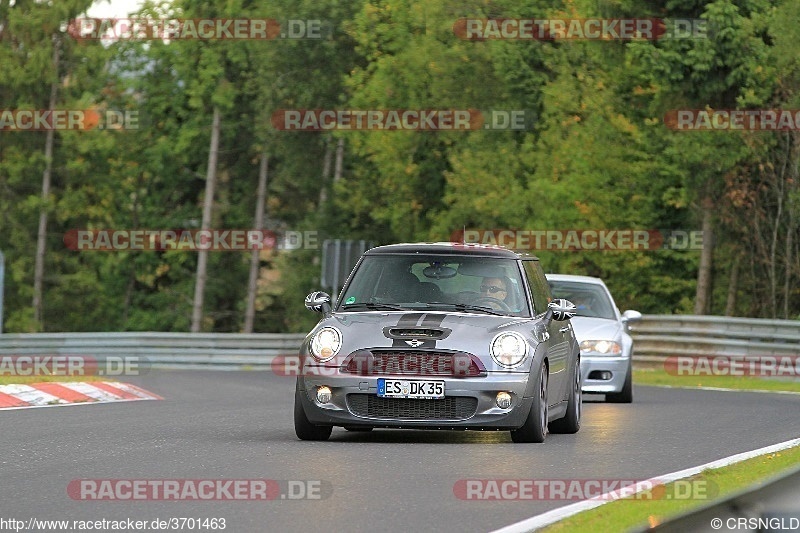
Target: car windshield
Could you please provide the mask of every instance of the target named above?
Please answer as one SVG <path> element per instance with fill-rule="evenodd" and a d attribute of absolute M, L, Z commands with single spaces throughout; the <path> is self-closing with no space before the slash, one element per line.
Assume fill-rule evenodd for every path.
<path fill-rule="evenodd" d="M 461 256 L 429 256 L 383 255 L 365 256 L 338 301 L 337 311 L 360 310 L 384 310 L 391 306 L 397 306 L 404 309 L 423 310 L 434 309 L 529 317 L 530 313 L 517 261 L 513 259 Z"/>
<path fill-rule="evenodd" d="M 576 305 L 577 311 L 576 316 L 594 317 L 613 320 L 617 319 L 614 309 L 614 305 L 606 289 L 601 285 L 594 283 L 585 283 L 569 281 L 560 281 L 548 280 L 554 298 L 561 298 L 569 300 Z"/>

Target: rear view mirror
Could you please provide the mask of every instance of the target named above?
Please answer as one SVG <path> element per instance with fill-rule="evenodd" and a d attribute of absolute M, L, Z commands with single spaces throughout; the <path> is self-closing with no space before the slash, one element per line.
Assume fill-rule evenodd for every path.
<path fill-rule="evenodd" d="M 451 267 L 450 267 L 437 264 L 426 267 L 423 271 L 423 275 L 427 278 L 440 279 L 445 279 L 454 277 L 457 273 L 455 269 Z"/>

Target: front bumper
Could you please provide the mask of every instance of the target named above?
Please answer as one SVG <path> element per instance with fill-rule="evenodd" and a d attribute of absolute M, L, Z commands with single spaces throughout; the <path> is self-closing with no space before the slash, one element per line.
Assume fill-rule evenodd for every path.
<path fill-rule="evenodd" d="M 532 387 L 528 373 L 490 373 L 485 377 L 468 378 L 405 376 L 356 376 L 337 372 L 331 376 L 300 376 L 297 383 L 298 397 L 310 422 L 318 425 L 434 429 L 464 429 L 507 430 L 521 427 L 529 414 L 532 402 Z M 445 382 L 445 400 L 418 400 L 390 402 L 377 398 L 377 381 L 379 377 L 388 379 L 425 380 L 440 380 Z M 324 404 L 318 403 L 314 397 L 318 386 L 328 386 L 332 392 L 331 402 Z M 501 409 L 495 404 L 496 394 L 501 391 L 510 392 L 513 404 L 507 409 Z M 427 402 L 443 402 L 450 398 L 448 404 L 461 406 L 449 416 L 443 404 L 432 404 Z M 425 418 L 426 414 L 435 412 L 435 417 Z M 364 407 L 370 405 L 369 413 Z"/>
<path fill-rule="evenodd" d="M 630 359 L 627 357 L 617 357 L 601 356 L 581 355 L 581 364 L 582 391 L 589 393 L 613 393 L 622 391 L 627 376 L 630 369 Z M 611 375 L 610 379 L 598 379 L 600 373 L 609 371 Z"/>

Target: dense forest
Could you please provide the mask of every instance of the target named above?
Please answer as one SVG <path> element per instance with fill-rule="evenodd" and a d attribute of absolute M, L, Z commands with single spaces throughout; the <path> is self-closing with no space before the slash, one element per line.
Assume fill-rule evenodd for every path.
<path fill-rule="evenodd" d="M 26 131 L 0 127 L 0 250 L 5 255 L 4 332 L 65 331 L 303 331 L 318 319 L 303 307 L 303 295 L 320 288 L 320 246 L 231 252 L 143 251 L 75 251 L 64 237 L 77 229 L 130 229 L 263 228 L 277 234 L 310 231 L 322 239 L 364 239 L 376 244 L 448 240 L 461 229 L 480 228 L 527 230 L 661 229 L 703 232 L 703 250 L 535 250 L 546 271 L 600 276 L 608 283 L 621 309 L 634 308 L 646 313 L 686 313 L 800 319 L 800 138 L 797 128 L 679 131 L 664 122 L 676 110 L 800 110 L 800 3 L 795 0 L 546 1 L 542 0 L 269 0 L 178 0 L 145 4 L 138 18 L 320 20 L 320 36 L 300 39 L 91 39 L 74 30 L 92 0 L 0 0 L 0 96 L 2 110 L 84 110 L 134 112 L 137 127 Z M 525 128 L 457 131 L 288 130 L 275 126 L 276 111 L 323 110 L 525 110 Z M 659 39 L 466 39 L 457 22 L 463 18 L 703 20 L 703 34 Z"/>

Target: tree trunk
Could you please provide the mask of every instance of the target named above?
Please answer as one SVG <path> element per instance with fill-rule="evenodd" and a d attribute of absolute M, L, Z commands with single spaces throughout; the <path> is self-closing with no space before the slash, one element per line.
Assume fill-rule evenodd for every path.
<path fill-rule="evenodd" d="M 702 222 L 703 242 L 698 273 L 694 314 L 699 315 L 707 314 L 709 310 L 711 294 L 711 284 L 714 240 L 712 219 L 713 215 L 713 202 L 707 197 L 703 202 L 703 217 Z"/>
<path fill-rule="evenodd" d="M 790 214 L 788 230 L 785 239 L 785 270 L 783 302 L 783 319 L 790 319 L 789 312 L 790 307 L 791 291 L 792 266 L 795 264 L 793 251 L 794 247 L 793 242 L 793 216 Z"/>
<path fill-rule="evenodd" d="M 251 256 L 247 294 L 247 305 L 245 317 L 244 333 L 252 333 L 255 311 L 259 265 L 260 249 L 254 248 L 251 252 Z M 264 208 L 268 175 L 268 156 L 265 148 L 261 155 L 257 191 L 257 195 L 254 230 L 263 230 Z"/>
<path fill-rule="evenodd" d="M 738 289 L 739 269 L 740 262 L 736 257 L 732 264 L 731 269 L 726 303 L 725 316 L 734 316 L 735 314 L 737 293 Z"/>
<path fill-rule="evenodd" d="M 330 140 L 327 140 L 325 146 L 325 150 L 323 162 L 322 177 L 322 184 L 319 197 L 318 211 L 322 213 L 325 207 L 324 207 L 327 202 L 331 168 L 332 156 L 332 149 Z"/>
<path fill-rule="evenodd" d="M 784 267 L 785 271 L 783 293 L 783 319 L 790 319 L 790 307 L 792 280 L 794 269 L 797 265 L 795 250 L 794 236 L 797 229 L 797 220 L 796 216 L 800 207 L 800 200 L 797 196 L 799 191 L 798 184 L 798 157 L 797 152 L 799 136 L 795 133 L 787 133 L 787 157 L 788 177 L 785 178 L 787 182 L 787 219 L 785 242 Z"/>
<path fill-rule="evenodd" d="M 777 318 L 777 311 L 778 307 L 777 296 L 777 260 L 776 262 L 778 243 L 778 239 L 783 211 L 784 191 L 781 181 L 785 179 L 783 173 L 776 177 L 777 185 L 776 189 L 777 211 L 775 215 L 770 245 L 769 258 L 770 258 L 768 268 L 770 287 L 770 296 L 771 318 Z"/>
<path fill-rule="evenodd" d="M 334 183 L 336 183 L 341 179 L 342 175 L 343 166 L 344 148 L 344 138 L 339 138 L 337 143 L 336 156 L 334 176 Z"/>
<path fill-rule="evenodd" d="M 127 328 L 127 322 L 132 302 L 136 279 L 136 271 L 133 265 L 129 270 L 125 294 L 122 307 L 121 323 L 119 329 L 121 331 L 125 331 Z"/>
<path fill-rule="evenodd" d="M 51 128 L 46 132 L 45 151 L 45 167 L 42 177 L 42 200 L 43 204 L 40 209 L 38 225 L 34 273 L 34 288 L 33 301 L 34 319 L 39 330 L 44 330 L 43 311 L 43 285 L 48 215 L 48 199 L 50 192 L 55 131 Z M 58 73 L 59 67 L 59 41 L 54 36 L 53 45 L 53 65 L 55 77 L 51 84 L 48 110 L 56 109 L 58 85 L 60 80 Z"/>
<path fill-rule="evenodd" d="M 215 106 L 213 110 L 212 128 L 209 153 L 203 212 L 201 224 L 201 230 L 210 230 L 215 189 L 221 120 L 219 107 Z M 193 306 L 191 328 L 191 333 L 200 332 L 202 324 L 204 294 L 207 277 L 208 250 L 199 250 Z"/>

